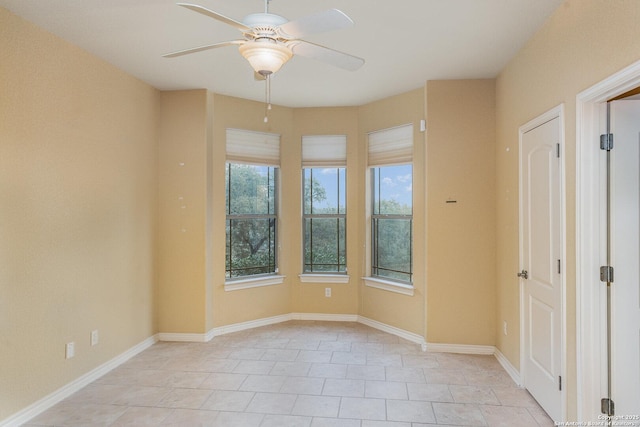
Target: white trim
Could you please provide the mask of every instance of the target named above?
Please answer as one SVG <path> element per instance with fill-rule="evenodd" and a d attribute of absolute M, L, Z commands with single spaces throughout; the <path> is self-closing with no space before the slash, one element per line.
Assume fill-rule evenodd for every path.
<path fill-rule="evenodd" d="M 446 353 L 471 354 L 482 355 L 494 355 L 496 349 L 494 346 L 478 345 L 455 344 L 435 343 L 427 343 L 427 351 L 433 352 Z"/>
<path fill-rule="evenodd" d="M 559 118 L 559 127 L 558 127 L 560 151 L 559 177 L 560 191 L 560 248 L 563 268 L 561 268 L 560 283 L 561 288 L 560 317 L 560 353 L 560 375 L 566 378 L 567 366 L 566 352 L 567 342 L 566 318 L 567 314 L 566 299 L 566 279 L 567 263 L 566 234 L 566 200 L 565 131 L 564 104 L 560 104 L 519 127 L 519 194 L 523 195 L 521 170 L 522 160 L 522 140 L 525 133 L 554 119 Z M 526 332 L 523 327 L 525 322 L 524 315 L 524 282 L 520 278 L 519 283 L 520 351 L 520 365 L 519 384 L 524 387 L 526 380 L 525 346 Z M 520 268 L 524 267 L 523 252 L 524 237 L 523 232 L 522 199 L 520 196 L 519 203 L 519 262 Z M 561 390 L 561 419 L 566 419 L 567 409 L 567 386 Z"/>
<path fill-rule="evenodd" d="M 519 371 L 517 370 L 500 350 L 496 348 L 494 354 L 496 358 L 505 371 L 509 374 L 516 384 L 520 387 L 524 387 Z"/>
<path fill-rule="evenodd" d="M 411 285 L 401 283 L 383 279 L 371 277 L 361 277 L 366 286 L 387 291 L 405 295 L 410 296 L 414 296 L 414 292 L 415 288 Z"/>
<path fill-rule="evenodd" d="M 243 279 L 234 279 L 225 281 L 224 287 L 225 291 L 234 291 L 253 288 L 266 286 L 277 285 L 284 283 L 285 276 L 277 275 L 271 275 L 269 276 L 264 276 L 254 277 Z"/>
<path fill-rule="evenodd" d="M 209 341 L 216 336 L 294 320 L 357 322 L 402 338 L 420 345 L 423 351 L 489 355 L 493 354 L 518 385 L 519 377 L 516 370 L 502 354 L 493 346 L 426 343 L 425 339 L 420 335 L 361 316 L 352 314 L 294 313 L 282 315 L 233 324 L 212 329 L 206 334 L 160 333 L 149 338 L 106 363 L 95 369 L 10 417 L 0 422 L 0 427 L 17 427 L 27 422 L 90 383 L 94 381 L 146 349 L 158 341 L 205 342 Z"/>
<path fill-rule="evenodd" d="M 148 338 L 126 351 L 62 387 L 6 419 L 0 422 L 0 427 L 17 427 L 29 421 L 92 382 L 96 380 L 151 346 L 157 342 L 157 338 L 155 335 Z"/>
<path fill-rule="evenodd" d="M 521 377 L 519 372 L 504 355 L 500 350 L 493 346 L 483 345 L 448 344 L 436 343 L 426 343 L 427 351 L 434 352 L 463 354 L 482 355 L 493 355 L 501 366 L 510 376 L 516 385 L 523 387 Z"/>
<path fill-rule="evenodd" d="M 603 311 L 606 299 L 602 294 L 604 290 L 595 274 L 601 265 L 606 265 L 605 259 L 600 259 L 600 247 L 606 238 L 602 225 L 606 217 L 606 213 L 602 212 L 603 205 L 600 201 L 604 191 L 604 184 L 600 174 L 604 174 L 600 151 L 596 144 L 599 138 L 600 115 L 598 109 L 600 102 L 581 102 L 579 94 L 577 101 L 576 182 L 576 332 L 578 421 L 596 420 L 601 408 L 597 403 L 606 393 L 604 386 L 606 379 L 606 369 L 601 369 L 601 365 L 605 360 L 601 351 L 600 339 L 601 327 L 606 321 L 606 315 Z"/>
<path fill-rule="evenodd" d="M 350 280 L 350 276 L 345 274 L 324 274 L 308 273 L 304 273 L 299 275 L 300 281 L 302 283 L 322 283 L 343 284 L 347 284 Z"/>
<path fill-rule="evenodd" d="M 200 334 L 196 333 L 157 333 L 158 340 L 164 342 L 208 342 L 207 334 L 203 333 Z"/>
<path fill-rule="evenodd" d="M 292 313 L 292 319 L 295 320 L 325 321 L 350 322 L 358 322 L 358 315 L 352 314 L 333 314 L 311 313 Z"/>
<path fill-rule="evenodd" d="M 602 237 L 602 208 L 599 202 L 601 183 L 600 174 L 604 173 L 601 167 L 600 152 L 598 141 L 600 116 L 599 109 L 601 104 L 640 85 L 640 60 L 594 85 L 576 96 L 576 268 L 576 285 L 577 349 L 577 409 L 578 421 L 596 420 L 600 410 L 599 401 L 604 396 L 602 380 L 606 381 L 603 357 L 600 342 L 602 330 L 604 287 L 598 285 L 600 280 L 596 277 L 599 266 L 604 264 L 600 258 L 600 244 Z"/>
<path fill-rule="evenodd" d="M 358 316 L 358 322 L 382 331 L 395 335 L 399 337 L 415 343 L 421 345 L 424 351 L 426 347 L 426 343 L 425 338 L 420 335 L 392 326 L 362 316 Z"/>
<path fill-rule="evenodd" d="M 217 336 L 223 335 L 269 325 L 280 323 L 292 320 L 292 316 L 290 313 L 266 318 L 259 319 L 233 324 L 227 325 L 211 329 L 207 334 L 208 341 Z"/>
<path fill-rule="evenodd" d="M 561 232 L 560 236 L 561 242 L 561 264 L 560 268 L 561 292 L 561 307 L 562 311 L 561 328 L 561 374 L 565 379 L 565 383 L 568 377 L 567 360 L 568 335 L 567 328 L 568 321 L 567 312 L 567 274 L 568 266 L 567 243 L 567 214 L 566 159 L 566 142 L 565 111 L 564 102 L 557 107 L 559 119 L 559 145 L 560 164 L 559 168 L 561 216 L 560 220 Z M 568 388 L 566 385 L 561 389 L 562 406 L 562 420 L 567 419 L 568 409 Z"/>

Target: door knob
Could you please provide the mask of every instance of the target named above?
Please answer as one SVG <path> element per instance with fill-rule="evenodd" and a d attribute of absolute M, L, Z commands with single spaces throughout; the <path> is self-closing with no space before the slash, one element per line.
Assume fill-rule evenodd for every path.
<path fill-rule="evenodd" d="M 517 273 L 517 276 L 524 279 L 528 279 L 528 271 L 527 271 L 523 269 L 521 272 Z"/>

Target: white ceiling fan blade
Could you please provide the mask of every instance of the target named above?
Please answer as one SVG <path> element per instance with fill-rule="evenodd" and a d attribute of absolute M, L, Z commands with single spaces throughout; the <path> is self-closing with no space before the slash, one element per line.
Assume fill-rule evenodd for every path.
<path fill-rule="evenodd" d="M 177 5 L 181 6 L 204 15 L 225 23 L 238 29 L 243 32 L 251 31 L 251 28 L 238 21 L 215 12 L 208 9 L 199 5 L 192 4 L 186 3 L 177 3 Z"/>
<path fill-rule="evenodd" d="M 162 55 L 163 57 L 170 58 L 176 57 L 184 55 L 217 48 L 224 47 L 232 45 L 238 45 L 242 44 L 246 42 L 246 40 L 235 40 L 231 41 L 223 42 L 192 48 L 178 51 Z"/>
<path fill-rule="evenodd" d="M 280 26 L 279 29 L 283 36 L 292 39 L 297 39 L 312 34 L 337 30 L 351 27 L 355 24 L 346 14 L 339 10 L 335 9 L 331 9 L 288 22 Z"/>
<path fill-rule="evenodd" d="M 354 71 L 358 69 L 365 63 L 364 59 L 355 56 L 302 40 L 297 40 L 290 43 L 289 46 L 292 50 L 294 54 L 318 60 L 343 69 Z"/>

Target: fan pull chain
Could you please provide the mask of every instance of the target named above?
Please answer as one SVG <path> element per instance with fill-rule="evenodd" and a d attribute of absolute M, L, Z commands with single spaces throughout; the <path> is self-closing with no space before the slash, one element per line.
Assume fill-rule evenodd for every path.
<path fill-rule="evenodd" d="M 270 74 L 265 75 L 265 112 L 264 123 L 268 123 L 268 112 L 272 109 L 271 100 L 271 89 Z"/>

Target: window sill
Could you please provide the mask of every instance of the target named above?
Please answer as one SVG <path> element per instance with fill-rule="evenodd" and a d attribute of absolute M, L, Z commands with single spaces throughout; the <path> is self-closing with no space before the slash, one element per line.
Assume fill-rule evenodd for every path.
<path fill-rule="evenodd" d="M 411 285 L 398 282 L 371 277 L 363 277 L 364 282 L 366 286 L 387 291 L 401 294 L 409 296 L 414 296 L 414 287 Z"/>
<path fill-rule="evenodd" d="M 299 274 L 300 281 L 303 283 L 325 283 L 344 284 L 349 283 L 350 277 L 345 274 L 321 274 L 309 273 Z"/>
<path fill-rule="evenodd" d="M 267 286 L 282 284 L 284 282 L 285 276 L 277 275 L 270 275 L 268 276 L 264 276 L 254 277 L 243 279 L 234 279 L 226 280 L 224 286 L 225 291 L 234 291 L 253 288 Z"/>

